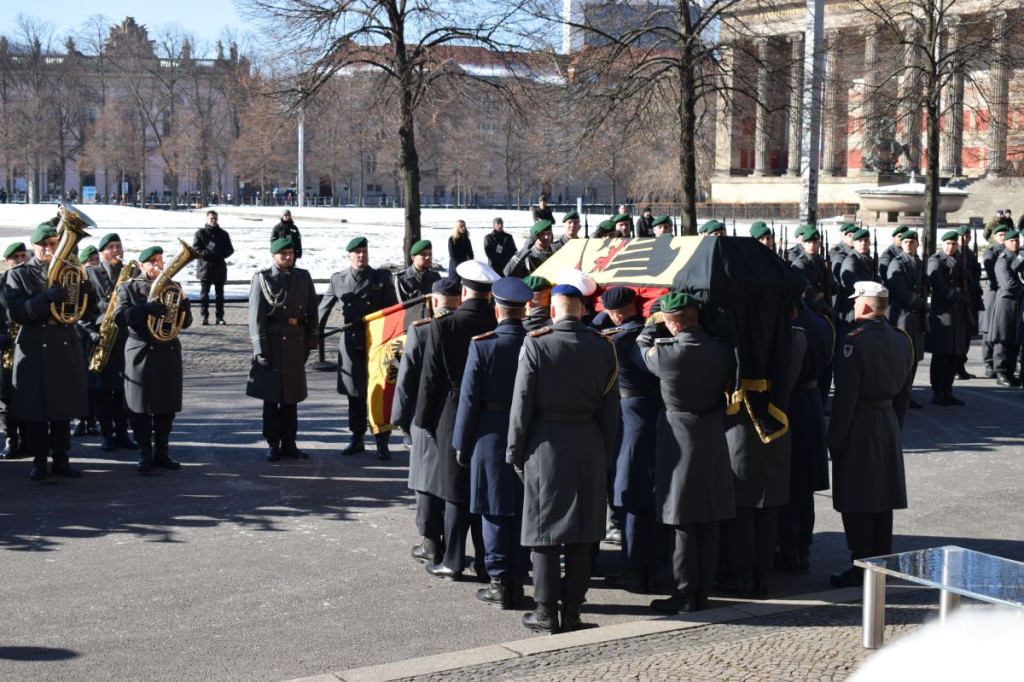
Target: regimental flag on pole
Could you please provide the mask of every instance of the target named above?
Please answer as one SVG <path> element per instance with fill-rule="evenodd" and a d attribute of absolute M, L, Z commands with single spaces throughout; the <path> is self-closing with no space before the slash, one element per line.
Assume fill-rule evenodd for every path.
<path fill-rule="evenodd" d="M 395 426 L 390 423 L 396 382 L 407 330 L 412 323 L 430 316 L 429 296 L 422 296 L 364 316 L 367 350 L 367 372 L 368 380 L 367 403 L 371 433 L 376 434 L 392 430 Z"/>

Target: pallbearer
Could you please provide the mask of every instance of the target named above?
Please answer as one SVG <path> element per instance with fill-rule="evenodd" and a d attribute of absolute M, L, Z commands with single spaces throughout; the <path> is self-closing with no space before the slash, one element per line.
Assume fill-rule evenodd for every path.
<path fill-rule="evenodd" d="M 295 267 L 295 251 L 291 238 L 278 238 L 271 243 L 272 266 L 258 272 L 252 279 L 249 300 L 249 329 L 254 355 L 247 386 L 246 395 L 263 400 L 263 434 L 269 446 L 266 459 L 274 462 L 281 458 L 308 459 L 308 455 L 297 448 L 297 404 L 307 397 L 305 365 L 309 355 L 317 346 L 318 324 L 316 296 L 312 279 L 308 271 Z"/>
<path fill-rule="evenodd" d="M 533 291 L 533 299 L 527 303 L 527 314 L 523 323 L 525 328 L 528 332 L 537 330 L 550 325 L 551 320 L 550 311 L 550 304 L 552 283 L 544 277 L 532 275 L 523 278 L 524 283 Z"/>

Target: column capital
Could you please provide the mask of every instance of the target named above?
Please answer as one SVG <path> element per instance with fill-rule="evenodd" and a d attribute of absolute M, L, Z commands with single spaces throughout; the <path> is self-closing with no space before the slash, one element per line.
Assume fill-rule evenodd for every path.
<path fill-rule="evenodd" d="M 805 39 L 805 35 L 801 32 L 793 33 L 787 34 L 785 38 L 788 43 L 802 43 Z"/>

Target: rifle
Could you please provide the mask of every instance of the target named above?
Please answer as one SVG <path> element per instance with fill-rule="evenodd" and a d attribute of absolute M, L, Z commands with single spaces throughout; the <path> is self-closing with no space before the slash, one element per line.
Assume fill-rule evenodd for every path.
<path fill-rule="evenodd" d="M 828 233 L 826 229 L 824 233 L 823 251 L 822 256 L 828 270 L 831 271 L 831 259 L 829 243 L 828 238 Z"/>
<path fill-rule="evenodd" d="M 589 238 L 589 205 L 585 211 L 584 220 L 585 238 Z"/>
<path fill-rule="evenodd" d="M 875 230 L 873 235 L 874 239 L 873 250 L 873 267 L 875 275 L 879 277 L 879 257 L 877 237 L 877 230 Z"/>
<path fill-rule="evenodd" d="M 732 230 L 732 236 L 735 237 L 737 236 L 736 225 L 736 221 L 734 217 L 733 221 Z"/>

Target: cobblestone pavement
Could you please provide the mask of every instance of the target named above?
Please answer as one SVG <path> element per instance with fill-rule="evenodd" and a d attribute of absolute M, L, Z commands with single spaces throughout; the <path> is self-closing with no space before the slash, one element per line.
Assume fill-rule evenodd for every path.
<path fill-rule="evenodd" d="M 451 682 L 465 680 L 517 680 L 533 682 L 552 680 L 582 682 L 613 680 L 682 680 L 763 682 L 781 680 L 828 682 L 847 678 L 872 652 L 861 647 L 861 604 L 853 603 L 813 608 L 735 622 L 715 624 L 539 654 L 411 678 L 405 678 L 405 682 Z M 888 598 L 886 637 L 888 643 L 912 631 L 937 614 L 935 591 L 920 590 Z"/>

